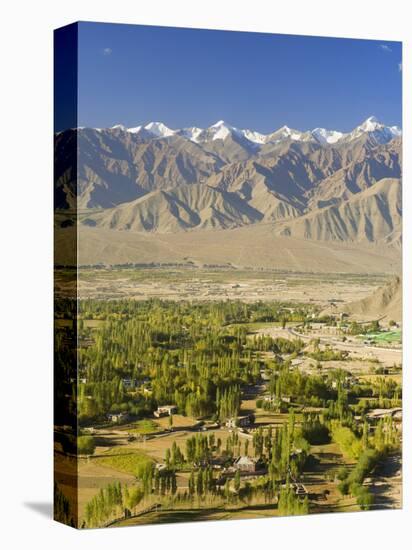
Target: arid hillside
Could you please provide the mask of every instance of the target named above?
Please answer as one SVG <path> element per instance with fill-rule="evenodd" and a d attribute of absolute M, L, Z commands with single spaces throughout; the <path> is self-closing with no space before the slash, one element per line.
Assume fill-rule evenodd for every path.
<path fill-rule="evenodd" d="M 402 281 L 399 277 L 395 277 L 392 281 L 386 285 L 377 289 L 371 296 L 347 305 L 341 310 L 354 317 L 358 317 L 363 319 L 367 319 L 371 318 L 376 319 L 384 316 L 388 320 L 393 320 L 398 322 L 402 322 Z"/>

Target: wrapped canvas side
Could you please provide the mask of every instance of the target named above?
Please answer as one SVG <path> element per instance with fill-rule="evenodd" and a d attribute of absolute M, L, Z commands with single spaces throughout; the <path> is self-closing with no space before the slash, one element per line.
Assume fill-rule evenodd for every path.
<path fill-rule="evenodd" d="M 54 519 L 71 526 L 78 527 L 78 481 L 77 458 L 78 425 L 77 406 L 77 207 L 76 199 L 77 171 L 77 46 L 78 33 L 77 23 L 56 30 L 54 36 L 54 150 L 64 151 L 64 154 L 55 154 L 54 163 L 54 242 L 55 252 L 54 275 Z M 62 196 L 71 196 L 71 204 L 62 206 Z M 65 260 L 62 264 L 55 259 L 63 248 Z"/>

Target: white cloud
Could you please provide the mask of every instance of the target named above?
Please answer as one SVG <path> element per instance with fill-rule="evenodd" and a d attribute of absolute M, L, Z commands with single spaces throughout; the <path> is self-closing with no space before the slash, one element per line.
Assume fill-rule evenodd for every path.
<path fill-rule="evenodd" d="M 380 47 L 380 49 L 386 52 L 392 52 L 392 50 L 389 46 L 385 44 L 382 44 L 378 47 Z"/>
<path fill-rule="evenodd" d="M 112 54 L 112 49 L 108 47 L 103 49 L 103 55 L 108 56 Z"/>

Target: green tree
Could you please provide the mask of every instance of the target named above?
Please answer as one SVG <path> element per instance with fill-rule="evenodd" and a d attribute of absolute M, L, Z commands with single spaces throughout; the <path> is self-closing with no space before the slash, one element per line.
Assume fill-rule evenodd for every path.
<path fill-rule="evenodd" d="M 79 436 L 77 439 L 77 450 L 79 455 L 92 455 L 94 454 L 96 445 L 95 440 L 92 436 Z"/>
<path fill-rule="evenodd" d="M 240 472 L 241 471 L 237 470 L 234 477 L 234 487 L 237 493 L 238 492 L 239 492 L 241 480 Z"/>

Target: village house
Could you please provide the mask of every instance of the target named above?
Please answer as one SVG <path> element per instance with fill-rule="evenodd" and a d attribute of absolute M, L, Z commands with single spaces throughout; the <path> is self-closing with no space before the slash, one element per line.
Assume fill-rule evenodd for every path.
<path fill-rule="evenodd" d="M 245 456 L 239 456 L 235 461 L 233 465 L 238 471 L 244 472 L 255 473 L 264 469 L 264 464 L 261 459 Z"/>
<path fill-rule="evenodd" d="M 352 375 L 351 374 L 347 374 L 341 382 L 342 389 L 343 388 L 348 389 L 355 385 L 358 381 L 358 379 Z M 334 379 L 331 383 L 332 390 L 333 389 L 337 389 L 339 385 L 339 381 Z"/>
<path fill-rule="evenodd" d="M 140 384 L 139 380 L 130 378 L 123 378 L 122 381 L 124 388 L 128 389 L 132 389 L 137 388 Z"/>
<path fill-rule="evenodd" d="M 398 409 L 393 412 L 392 417 L 395 421 L 396 422 L 402 422 L 402 409 Z"/>
<path fill-rule="evenodd" d="M 379 420 L 385 418 L 390 417 L 394 418 L 398 422 L 402 420 L 402 408 L 396 408 L 388 409 L 376 408 L 378 409 L 373 409 L 368 412 L 366 416 L 370 420 Z"/>
<path fill-rule="evenodd" d="M 271 375 L 267 372 L 266 371 L 265 369 L 261 369 L 260 372 L 261 379 L 265 381 L 269 381 L 271 379 Z"/>
<path fill-rule="evenodd" d="M 217 456 L 219 457 L 212 457 L 209 462 L 213 469 L 220 470 L 223 468 L 228 459 L 227 458 L 222 456 Z"/>
<path fill-rule="evenodd" d="M 166 416 L 170 416 L 176 412 L 178 408 L 174 405 L 165 405 L 163 406 L 159 406 L 155 412 L 153 413 L 156 418 L 158 418 Z"/>
<path fill-rule="evenodd" d="M 112 422 L 113 423 L 118 423 L 126 421 L 129 417 L 129 414 L 125 412 L 121 412 L 119 413 L 109 413 L 107 416 L 108 420 Z"/>
<path fill-rule="evenodd" d="M 251 426 L 249 425 L 253 424 L 254 418 L 252 414 L 241 416 L 236 417 L 232 417 L 227 420 L 225 425 L 229 428 L 244 427 Z"/>
<path fill-rule="evenodd" d="M 277 404 L 280 402 L 286 403 L 290 403 L 291 401 L 291 397 L 289 396 L 283 396 L 279 398 L 277 396 L 271 395 L 267 395 L 263 397 L 264 401 L 273 404 Z"/>

